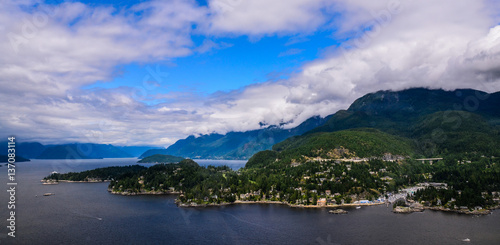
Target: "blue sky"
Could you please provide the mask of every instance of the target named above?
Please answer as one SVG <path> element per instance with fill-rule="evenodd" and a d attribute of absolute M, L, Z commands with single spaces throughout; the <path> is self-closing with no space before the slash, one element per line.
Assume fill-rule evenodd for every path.
<path fill-rule="evenodd" d="M 453 0 L 431 1 L 389 0 L 385 1 L 343 0 L 143 0 L 139 1 L 55 0 L 5 0 L 0 7 L 0 29 L 5 35 L 0 35 L 0 104 L 0 135 L 17 135 L 20 141 L 37 141 L 48 144 L 78 142 L 102 143 L 120 145 L 146 145 L 167 146 L 190 135 L 261 129 L 262 124 L 275 125 L 286 122 L 285 128 L 295 127 L 312 116 L 327 116 L 347 107 L 356 99 L 366 94 L 380 90 L 398 90 L 414 87 L 440 88 L 445 89 L 472 88 L 490 92 L 500 91 L 500 37 L 500 2 L 491 0 L 463 0 L 460 5 Z"/>
<path fill-rule="evenodd" d="M 298 34 L 280 35 L 274 34 L 256 38 L 245 35 L 231 38 L 225 37 L 220 38 L 201 35 L 192 35 L 193 45 L 197 47 L 202 46 L 204 41 L 209 40 L 222 46 L 205 52 L 195 51 L 194 55 L 166 60 L 160 63 L 134 63 L 122 65 L 116 69 L 116 75 L 112 80 L 100 81 L 83 87 L 84 89 L 101 88 L 116 88 L 122 86 L 128 86 L 132 87 L 140 85 L 148 72 L 147 67 L 152 67 L 168 74 L 161 84 L 161 89 L 154 89 L 159 93 L 178 92 L 186 90 L 193 91 L 204 95 L 222 91 L 226 92 L 256 83 L 260 83 L 272 80 L 287 79 L 291 73 L 299 72 L 302 65 L 307 62 L 319 58 L 326 48 L 339 45 L 341 40 L 336 40 L 331 29 L 316 31 L 307 35 Z M 81 2 L 91 6 L 112 6 L 117 9 L 124 9 L 129 8 L 146 0 L 124 0 L 120 1 L 106 0 L 102 1 L 96 0 L 82 0 Z M 63 0 L 48 0 L 47 3 L 58 4 L 66 1 Z M 206 6 L 208 2 L 201 0 L 195 1 L 201 6 Z"/>
<path fill-rule="evenodd" d="M 141 84 L 144 78 L 148 73 L 147 66 L 168 74 L 161 83 L 161 89 L 155 90 L 160 93 L 177 92 L 185 90 L 195 91 L 201 94 L 209 94 L 221 91 L 226 92 L 256 83 L 260 83 L 272 80 L 287 79 L 293 73 L 299 72 L 301 66 L 308 62 L 321 57 L 325 49 L 337 46 L 341 43 L 333 37 L 330 30 L 316 32 L 305 37 L 295 35 L 279 36 L 275 35 L 262 37 L 254 40 L 247 36 L 232 38 L 213 38 L 202 36 L 192 36 L 194 46 L 202 46 L 204 41 L 209 40 L 220 45 L 220 48 L 215 48 L 205 52 L 196 52 L 189 56 L 170 59 L 163 62 L 151 64 L 137 63 L 126 64 L 117 68 L 117 75 L 111 81 L 99 81 L 83 88 L 116 88 L 122 86 L 136 86 Z"/>

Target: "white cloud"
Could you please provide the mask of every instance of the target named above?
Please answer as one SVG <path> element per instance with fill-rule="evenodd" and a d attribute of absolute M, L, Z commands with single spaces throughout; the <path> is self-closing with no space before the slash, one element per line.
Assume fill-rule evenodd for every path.
<path fill-rule="evenodd" d="M 33 13 L 29 13 L 11 2 L 1 7 L 2 24 L 5 26 L 7 35 L 0 38 L 2 57 L 0 61 L 4 65 L 0 71 L 7 79 L 1 79 L 0 84 L 4 89 L 19 92 L 30 90 L 55 95 L 61 95 L 74 88 L 100 80 L 110 80 L 113 69 L 118 65 L 133 62 L 153 62 L 191 54 L 192 43 L 190 35 L 192 23 L 203 16 L 204 10 L 195 6 L 194 1 L 172 1 L 166 2 L 154 1 L 135 6 L 134 10 L 145 12 L 140 18 L 131 13 L 121 13 L 110 7 L 91 8 L 80 3 L 66 3 L 53 7 L 46 5 L 39 5 L 33 9 Z M 8 79 L 15 79 L 19 82 L 13 85 Z"/>
<path fill-rule="evenodd" d="M 317 102 L 334 98 L 352 100 L 367 93 L 384 89 L 401 89 L 419 86 L 450 89 L 465 87 L 484 89 L 490 92 L 499 90 L 499 80 L 488 81 L 477 76 L 463 76 L 463 69 L 467 68 L 469 75 L 481 73 L 479 67 L 490 70 L 500 66 L 497 57 L 500 42 L 497 35 L 499 27 L 493 28 L 497 21 L 486 14 L 490 9 L 480 1 L 438 1 L 402 1 L 398 12 L 389 16 L 388 21 L 377 21 L 378 15 L 390 13 L 385 5 L 366 6 L 364 1 L 350 1 L 347 9 L 356 9 L 352 16 L 346 18 L 350 28 L 365 28 L 372 25 L 372 29 L 356 40 L 352 40 L 334 54 L 306 65 L 301 74 L 290 81 L 296 89 L 291 98 L 302 103 L 316 102 L 310 99 L 310 94 L 315 93 Z M 489 88 L 482 86 L 487 82 L 491 84 Z M 293 80 L 298 80 L 294 85 Z"/>
<path fill-rule="evenodd" d="M 250 1 L 244 0 L 210 0 L 209 3 L 211 14 L 209 22 L 202 26 L 203 31 L 217 35 L 243 35 L 256 36 L 293 33 L 305 32 L 310 33 L 315 31 L 318 27 L 326 22 L 329 19 L 321 12 L 329 1 L 319 0 L 297 0 L 277 1 L 255 0 Z"/>

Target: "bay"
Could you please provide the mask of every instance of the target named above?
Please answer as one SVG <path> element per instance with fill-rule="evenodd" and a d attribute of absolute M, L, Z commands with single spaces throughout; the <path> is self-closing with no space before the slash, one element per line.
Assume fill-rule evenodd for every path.
<path fill-rule="evenodd" d="M 61 183 L 57 185 L 42 185 L 39 180 L 53 171 L 64 172 L 74 172 L 109 166 L 119 166 L 135 164 L 138 159 L 100 159 L 98 160 L 34 160 L 30 162 L 18 163 L 16 169 L 17 186 L 16 197 L 16 238 L 7 237 L 8 201 L 9 197 L 7 191 L 0 191 L 0 217 L 2 224 L 0 239 L 0 244 L 500 244 L 500 217 L 497 210 L 488 216 L 473 216 L 431 211 L 402 215 L 393 213 L 385 205 L 350 209 L 348 215 L 336 215 L 328 214 L 328 209 L 312 209 L 292 208 L 282 205 L 260 204 L 249 204 L 204 208 L 179 208 L 174 204 L 175 196 L 125 196 L 113 195 L 107 192 L 107 183 Z M 244 166 L 244 161 L 195 160 L 204 166 L 228 164 L 233 170 Z M 7 168 L 3 165 L 0 169 L 0 183 L 4 183 L 4 189 L 7 190 Z M 52 196 L 42 196 L 46 192 L 56 193 Z M 468 238 L 470 242 L 461 241 Z"/>

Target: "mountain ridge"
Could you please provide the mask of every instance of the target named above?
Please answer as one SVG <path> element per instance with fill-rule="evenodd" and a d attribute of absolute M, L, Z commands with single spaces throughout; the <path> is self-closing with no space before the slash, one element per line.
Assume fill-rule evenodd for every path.
<path fill-rule="evenodd" d="M 158 147 L 140 146 L 116 146 L 109 144 L 78 143 L 63 144 L 45 145 L 38 142 L 17 142 L 15 148 L 17 156 L 29 159 L 83 159 L 116 158 L 138 157 L 140 154 L 149 149 L 154 149 Z M 0 142 L 0 144 L 4 146 L 4 152 L 7 152 L 7 142 Z"/>
<path fill-rule="evenodd" d="M 322 124 L 327 121 L 329 117 L 322 118 L 317 116 L 308 119 L 295 128 L 288 129 L 284 129 L 275 126 L 271 126 L 263 129 L 253 130 L 242 132 L 230 132 L 226 134 L 216 134 L 202 135 L 198 137 L 191 135 L 184 139 L 180 139 L 166 149 L 150 151 L 143 154 L 141 158 L 156 154 L 163 154 L 181 156 L 196 159 L 204 158 L 211 159 L 248 159 L 255 153 L 262 150 L 271 149 L 272 145 L 280 142 L 292 136 L 299 135 L 312 129 Z"/>

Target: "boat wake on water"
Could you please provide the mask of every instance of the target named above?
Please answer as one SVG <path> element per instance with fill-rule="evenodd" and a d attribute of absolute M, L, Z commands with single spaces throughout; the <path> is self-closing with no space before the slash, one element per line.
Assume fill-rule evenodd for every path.
<path fill-rule="evenodd" d="M 78 213 L 76 212 L 71 212 L 74 214 L 79 217 L 86 218 L 101 220 L 103 219 L 100 217 L 90 215 Z"/>

